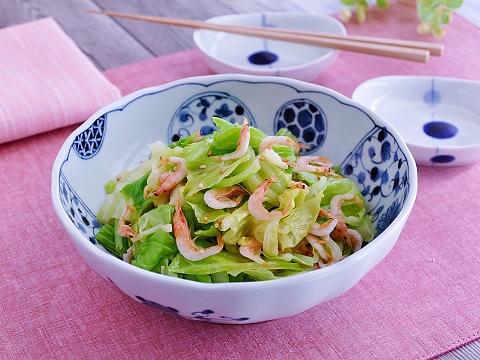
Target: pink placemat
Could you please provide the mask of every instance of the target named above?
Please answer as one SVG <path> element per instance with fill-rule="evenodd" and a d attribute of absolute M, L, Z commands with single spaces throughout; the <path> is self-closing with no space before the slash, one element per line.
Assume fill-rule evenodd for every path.
<path fill-rule="evenodd" d="M 118 89 L 106 80 L 103 75 L 76 46 L 52 18 L 40 20 L 0 30 L 0 143 L 6 142 L 84 121 L 91 113 L 120 96 Z"/>
<path fill-rule="evenodd" d="M 0 179 L 2 199 L 0 203 L 0 260 L 0 358 L 60 358 L 207 359 L 427 359 L 480 337 L 480 293 L 478 282 L 480 259 L 478 216 L 480 212 L 480 164 L 461 168 L 438 168 L 420 167 L 418 199 L 404 232 L 389 256 L 356 286 L 344 295 L 292 318 L 259 324 L 229 326 L 188 321 L 147 307 L 130 299 L 90 270 L 79 256 L 55 217 L 50 204 L 50 169 L 55 155 L 65 138 L 71 132 L 72 127 L 0 146 Z M 444 58 L 434 60 L 430 65 L 406 64 L 397 61 L 342 54 L 336 64 L 318 81 L 349 94 L 362 79 L 388 73 L 428 73 L 479 79 L 480 66 L 472 60 L 480 51 L 467 45 L 480 36 L 480 31 L 465 21 L 456 17 L 445 40 L 448 52 Z M 209 72 L 196 51 L 189 51 L 110 71 L 106 74 L 125 93 L 140 87 L 156 84 L 181 76 L 204 74 Z M 384 36 L 413 28 L 413 21 L 390 13 L 388 18 L 378 15 L 372 16 L 368 27 L 381 28 Z M 350 32 L 365 32 L 367 28 L 349 25 Z"/>

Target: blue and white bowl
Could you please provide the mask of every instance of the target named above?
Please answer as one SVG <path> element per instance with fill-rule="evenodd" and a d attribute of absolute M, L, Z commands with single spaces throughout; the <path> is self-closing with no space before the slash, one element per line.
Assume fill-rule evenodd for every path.
<path fill-rule="evenodd" d="M 193 36 L 194 42 L 201 52 L 210 68 L 217 73 L 237 73 L 254 75 L 287 77 L 305 81 L 311 81 L 315 79 L 334 62 L 338 54 L 337 50 L 288 42 L 279 41 L 206 30 L 196 30 Z M 217 16 L 207 21 L 220 24 L 289 29 L 329 33 L 339 35 L 346 35 L 346 30 L 342 23 L 335 18 L 325 15 L 297 12 L 265 12 Z"/>
<path fill-rule="evenodd" d="M 417 174 L 415 164 L 407 147 L 396 131 L 372 112 L 336 92 L 323 87 L 285 78 L 236 75 L 218 75 L 184 79 L 160 86 L 137 91 L 101 109 L 70 135 L 60 150 L 54 164 L 52 174 L 52 199 L 56 213 L 85 261 L 101 276 L 111 281 L 132 298 L 171 313 L 193 319 L 229 323 L 251 323 L 294 315 L 338 296 L 352 287 L 369 271 L 380 262 L 393 247 L 411 211 L 417 191 Z M 158 140 L 168 143 L 199 129 L 205 134 L 213 130 L 211 115 L 218 115 L 233 122 L 239 122 L 245 114 L 253 124 L 271 135 L 282 127 L 287 127 L 304 142 L 310 144 L 309 152 L 325 155 L 341 166 L 344 174 L 357 182 L 368 203 L 378 234 L 377 238 L 356 253 L 329 267 L 282 279 L 262 282 L 208 284 L 170 277 L 137 268 L 118 259 L 106 252 L 94 237 L 100 226 L 94 217 L 104 198 L 103 183 L 148 156 L 147 145 Z"/>
<path fill-rule="evenodd" d="M 438 77 L 416 76 L 386 76 L 368 80 L 357 87 L 353 94 L 352 99 L 371 109 L 395 127 L 404 138 L 418 164 L 437 166 L 459 166 L 469 164 L 480 160 L 480 100 L 480 82 L 460 79 Z"/>

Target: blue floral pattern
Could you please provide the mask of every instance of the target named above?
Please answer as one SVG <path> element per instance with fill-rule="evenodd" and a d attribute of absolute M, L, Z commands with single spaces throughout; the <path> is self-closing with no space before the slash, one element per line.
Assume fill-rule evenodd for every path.
<path fill-rule="evenodd" d="M 76 136 L 75 140 L 73 142 L 72 147 L 79 157 L 86 160 L 95 156 L 101 147 L 103 140 L 105 132 L 106 119 L 107 115 L 103 115 L 93 122 L 91 126 Z"/>
<path fill-rule="evenodd" d="M 343 173 L 356 181 L 369 204 L 369 209 L 379 234 L 391 223 L 401 210 L 409 193 L 408 166 L 405 155 L 391 134 L 385 129 L 375 125 L 374 119 L 367 115 L 374 127 L 355 147 L 341 164 Z M 211 116 L 220 116 L 233 123 L 240 123 L 245 115 L 255 127 L 255 120 L 251 112 L 241 100 L 223 91 L 202 91 L 187 99 L 183 103 L 175 112 L 170 122 L 168 131 L 169 141 L 174 141 L 197 130 L 204 134 L 208 134 L 214 130 Z M 273 131 L 286 127 L 300 138 L 302 142 L 309 146 L 303 153 L 316 152 L 323 144 L 327 134 L 327 119 L 321 107 L 311 100 L 303 98 L 300 90 L 296 89 L 299 97 L 285 103 L 278 108 L 274 117 Z M 66 180 L 61 168 L 59 180 L 59 192 L 62 205 L 72 222 L 96 246 L 95 235 L 100 226 L 92 213 Z M 122 110 L 141 97 L 147 97 L 171 89 L 167 88 L 155 92 L 144 94 L 121 107 L 112 110 L 98 118 L 86 129 L 75 137 L 68 154 L 61 167 L 69 161 L 69 157 L 73 152 L 82 159 L 91 159 L 100 152 L 107 129 L 106 123 L 108 114 Z M 436 152 L 437 156 L 433 157 L 432 161 L 443 163 L 454 161 L 454 157 Z M 209 84 L 191 83 L 186 85 L 200 85 L 207 87 L 222 82 Z M 429 100 L 439 100 L 434 93 Z M 173 85 L 172 88 L 185 85 Z M 319 91 L 318 93 L 334 97 Z M 351 108 L 355 106 L 343 103 Z M 194 316 L 205 316 L 198 314 Z"/>
<path fill-rule="evenodd" d="M 234 318 L 234 317 L 225 316 L 215 317 L 215 311 L 209 309 L 198 311 L 191 312 L 190 314 L 183 314 L 178 310 L 172 307 L 165 306 L 153 301 L 147 300 L 140 296 L 135 296 L 138 300 L 145 304 L 153 307 L 170 314 L 179 315 L 183 317 L 188 319 L 205 321 L 229 323 L 236 322 L 241 323 L 250 319 L 247 317 Z"/>
<path fill-rule="evenodd" d="M 168 130 L 168 138 L 170 142 L 174 142 L 182 137 L 187 136 L 195 131 L 199 130 L 202 135 L 206 135 L 211 133 L 216 129 L 211 119 L 214 115 L 234 123 L 241 123 L 245 116 L 252 126 L 256 126 L 255 120 L 249 109 L 238 99 L 224 92 L 209 91 L 198 94 L 188 99 L 178 108 L 170 122 Z"/>
<path fill-rule="evenodd" d="M 318 150 L 322 145 L 326 137 L 327 131 L 327 120 L 325 115 L 320 106 L 307 99 L 295 99 L 284 104 L 277 110 L 274 121 L 274 133 L 283 128 L 286 128 L 296 136 L 306 147 L 301 150 L 302 154 L 312 153 Z"/>
<path fill-rule="evenodd" d="M 408 181 L 409 177 L 408 164 L 405 155 L 392 135 L 384 128 L 377 126 L 368 133 L 357 146 L 341 164 L 343 174 L 355 180 L 369 204 L 369 210 L 378 233 L 380 233 L 393 221 L 400 211 L 408 195 L 410 186 Z"/>
<path fill-rule="evenodd" d="M 59 178 L 60 196 L 60 200 L 63 208 L 75 227 L 79 229 L 93 244 L 96 244 L 95 236 L 100 227 L 100 225 L 96 219 L 95 215 L 90 210 L 77 195 L 65 178 L 61 172 Z"/>
<path fill-rule="evenodd" d="M 379 215 L 376 228 L 379 233 L 386 229 L 392 222 L 397 216 L 400 213 L 402 206 L 399 200 L 397 199 L 390 205 L 386 211 L 384 211 Z"/>

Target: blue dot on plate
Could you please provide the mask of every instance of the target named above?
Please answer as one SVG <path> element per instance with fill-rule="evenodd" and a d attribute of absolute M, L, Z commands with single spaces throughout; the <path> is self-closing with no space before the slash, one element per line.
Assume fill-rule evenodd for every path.
<path fill-rule="evenodd" d="M 454 125 L 444 121 L 432 121 L 427 123 L 423 127 L 423 131 L 429 136 L 439 139 L 448 139 L 453 137 L 457 134 L 458 128 Z"/>
<path fill-rule="evenodd" d="M 277 61 L 279 56 L 269 51 L 259 51 L 252 54 L 248 57 L 248 61 L 253 64 L 258 65 L 268 65 L 273 63 Z"/>
<path fill-rule="evenodd" d="M 430 160 L 435 163 L 449 163 L 454 161 L 455 159 L 455 157 L 451 155 L 437 155 L 433 157 Z"/>

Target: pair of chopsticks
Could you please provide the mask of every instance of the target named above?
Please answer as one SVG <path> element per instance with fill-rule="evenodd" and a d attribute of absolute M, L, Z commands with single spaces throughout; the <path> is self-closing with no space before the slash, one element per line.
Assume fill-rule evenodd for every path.
<path fill-rule="evenodd" d="M 342 35 L 330 34 L 321 32 L 303 31 L 289 29 L 269 28 L 250 26 L 228 25 L 185 19 L 141 15 L 108 11 L 103 11 L 89 10 L 90 13 L 115 17 L 120 18 L 143 21 L 160 24 L 231 33 L 242 35 L 283 41 L 342 50 L 406 60 L 426 63 L 429 59 L 430 55 L 441 56 L 443 52 L 443 45 L 435 43 L 416 41 L 362 36 Z"/>

